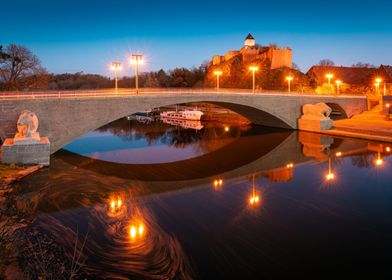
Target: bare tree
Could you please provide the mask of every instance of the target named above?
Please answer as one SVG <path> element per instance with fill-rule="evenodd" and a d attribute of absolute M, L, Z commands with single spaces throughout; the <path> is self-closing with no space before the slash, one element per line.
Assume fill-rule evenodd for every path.
<path fill-rule="evenodd" d="M 332 60 L 328 59 L 323 59 L 319 61 L 318 65 L 323 66 L 334 66 L 335 64 Z"/>
<path fill-rule="evenodd" d="M 6 90 L 13 90 L 30 88 L 32 86 L 30 83 L 31 79 L 29 77 L 35 76 L 36 78 L 34 80 L 36 84 L 37 77 L 39 79 L 42 75 L 46 74 L 46 72 L 41 65 L 40 60 L 29 50 L 25 47 L 19 45 L 11 44 L 10 43 L 2 54 L 0 61 L 0 87 Z"/>

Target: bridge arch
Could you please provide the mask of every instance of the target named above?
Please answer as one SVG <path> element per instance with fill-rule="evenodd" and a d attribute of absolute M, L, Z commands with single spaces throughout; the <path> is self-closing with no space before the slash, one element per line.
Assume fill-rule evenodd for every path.
<path fill-rule="evenodd" d="M 314 104 L 319 102 L 336 103 L 342 107 L 349 117 L 366 109 L 366 98 L 340 97 L 304 96 L 281 94 L 219 93 L 209 91 L 197 93 L 170 93 L 160 92 L 135 95 L 72 97 L 24 99 L 0 100 L 0 107 L 3 113 L 0 119 L 0 127 L 4 128 L 4 137 L 14 137 L 16 130 L 16 122 L 21 112 L 28 109 L 36 113 L 40 121 L 39 131 L 42 136 L 47 136 L 51 143 L 51 153 L 55 152 L 70 142 L 86 133 L 125 116 L 141 111 L 168 105 L 199 102 L 205 102 L 220 105 L 242 115 L 255 124 L 275 127 L 297 129 L 297 121 L 301 114 L 302 104 Z"/>

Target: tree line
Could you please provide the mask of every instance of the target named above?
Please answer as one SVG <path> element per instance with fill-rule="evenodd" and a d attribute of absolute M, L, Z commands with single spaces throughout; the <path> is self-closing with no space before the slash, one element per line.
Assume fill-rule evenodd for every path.
<path fill-rule="evenodd" d="M 82 72 L 59 74 L 54 74 L 48 73 L 41 63 L 37 56 L 25 47 L 20 45 L 10 44 L 4 49 L 0 44 L 0 90 L 55 90 L 97 89 L 109 88 L 114 87 L 114 81 L 112 78 L 95 74 L 86 74 Z M 161 70 L 141 73 L 139 76 L 139 87 L 153 88 L 160 87 L 164 88 L 175 87 L 202 87 L 208 64 L 205 64 L 191 69 L 183 68 L 176 68 L 170 71 Z M 135 87 L 135 77 L 121 77 L 118 82 L 119 88 L 126 88 Z"/>

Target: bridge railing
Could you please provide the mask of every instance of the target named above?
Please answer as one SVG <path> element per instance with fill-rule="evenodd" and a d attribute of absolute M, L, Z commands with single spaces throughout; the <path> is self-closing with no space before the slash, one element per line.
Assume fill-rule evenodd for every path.
<path fill-rule="evenodd" d="M 226 88 L 217 90 L 213 88 L 191 88 L 193 89 L 185 88 L 141 88 L 137 93 L 135 89 L 117 89 L 117 93 L 115 89 L 87 90 L 79 90 L 57 91 L 46 90 L 38 91 L 22 91 L 0 92 L 0 99 L 23 99 L 46 98 L 90 98 L 94 97 L 98 98 L 111 97 L 122 97 L 136 95 L 163 94 L 204 94 L 208 93 L 225 94 L 252 94 L 252 90 L 248 89 L 231 89 Z M 334 94 L 326 95 L 328 94 L 319 94 L 315 92 L 299 92 L 291 91 L 293 92 L 268 90 L 256 90 L 255 94 L 288 95 L 303 95 L 336 96 L 357 96 L 362 97 L 366 95 L 345 93 L 340 95 Z"/>

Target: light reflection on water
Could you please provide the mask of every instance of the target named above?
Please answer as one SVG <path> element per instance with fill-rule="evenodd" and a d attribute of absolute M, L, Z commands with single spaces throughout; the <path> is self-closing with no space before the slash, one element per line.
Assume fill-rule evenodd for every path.
<path fill-rule="evenodd" d="M 90 277 L 164 279 L 185 279 L 189 278 L 220 279 L 241 273 L 243 278 L 276 278 L 280 276 L 295 275 L 310 278 L 320 271 L 329 276 L 341 271 L 351 276 L 376 275 L 380 276 L 389 273 L 390 252 L 392 248 L 392 202 L 390 146 L 384 144 L 336 138 L 315 134 L 254 127 L 232 127 L 227 132 L 224 125 L 208 124 L 200 131 L 193 131 L 137 124 L 130 128 L 128 122 L 120 121 L 100 129 L 106 135 L 89 139 L 91 145 L 77 154 L 76 146 L 68 145 L 74 153 L 63 150 L 53 156 L 51 168 L 35 174 L 18 184 L 14 193 L 19 210 L 34 218 L 34 223 L 26 229 L 37 228 L 64 247 L 68 258 L 72 257 L 76 229 L 79 234 L 79 244 L 83 244 L 83 236 L 88 236 L 81 258 L 84 262 L 83 271 Z M 130 149 L 152 151 L 156 145 L 175 152 L 172 162 L 161 163 L 159 154 L 154 160 L 126 163 L 117 155 L 110 159 L 101 156 L 104 149 L 113 156 L 116 149 L 123 150 L 121 145 L 129 145 Z M 113 137 L 127 142 L 116 147 L 102 139 Z M 181 152 L 189 147 L 193 151 L 190 157 L 181 158 Z M 87 156 L 94 153 L 94 148 L 98 151 L 93 158 Z M 334 174 L 333 178 L 326 178 L 326 174 Z"/>

